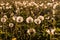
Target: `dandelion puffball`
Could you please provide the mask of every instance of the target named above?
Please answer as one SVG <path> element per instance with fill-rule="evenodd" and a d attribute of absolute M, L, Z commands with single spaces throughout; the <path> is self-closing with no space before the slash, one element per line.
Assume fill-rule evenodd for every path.
<path fill-rule="evenodd" d="M 4 17 L 2 17 L 1 20 L 1 22 L 4 22 L 2 23 L 6 22 L 7 19 Z"/>
<path fill-rule="evenodd" d="M 33 28 L 31 28 L 27 30 L 27 32 L 29 35 L 37 33 L 35 32 L 37 31 Z"/>
<path fill-rule="evenodd" d="M 38 16 L 38 19 L 43 20 L 44 20 L 44 17 L 42 16 Z"/>
<path fill-rule="evenodd" d="M 34 20 L 35 24 L 40 24 L 41 22 L 41 20 L 40 19 L 36 19 Z"/>
<path fill-rule="evenodd" d="M 32 23 L 33 21 L 33 19 L 30 15 L 27 19 L 26 17 L 26 22 L 28 23 Z"/>
<path fill-rule="evenodd" d="M 9 27 L 13 27 L 15 25 L 13 23 L 9 23 Z"/>
<path fill-rule="evenodd" d="M 23 17 L 19 16 L 16 18 L 16 22 L 20 23 L 23 22 Z"/>

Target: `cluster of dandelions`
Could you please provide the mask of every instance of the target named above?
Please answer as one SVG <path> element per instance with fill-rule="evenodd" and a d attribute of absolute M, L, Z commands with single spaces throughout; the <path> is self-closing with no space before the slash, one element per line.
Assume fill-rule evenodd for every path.
<path fill-rule="evenodd" d="M 31 16 L 27 17 L 25 21 L 27 22 L 25 23 L 33 23 L 34 21 L 35 24 L 39 24 L 44 20 L 44 16 L 40 16 L 42 15 L 39 16 L 35 19 L 34 20 Z M 24 21 L 24 18 L 21 16 L 12 16 L 12 20 L 18 22 L 16 23 L 20 23 Z M 37 31 L 33 28 L 31 28 L 27 30 L 27 32 L 29 35 L 37 33 L 35 32 Z M 5 15 L 1 18 L 1 22 L 4 23 L 8 20 L 8 19 L 7 15 Z M 50 29 L 52 30 L 48 29 L 45 31 L 49 34 L 53 34 L 54 36 L 55 29 Z M 14 23 L 9 23 L 9 27 L 14 27 Z M 0 27 L 2 27 L 1 25 Z"/>
<path fill-rule="evenodd" d="M 5 3 L 2 1 L 0 4 L 0 9 L 11 9 L 12 7 L 12 5 L 11 4 L 7 2 Z"/>
<path fill-rule="evenodd" d="M 33 23 L 34 21 L 35 24 L 39 24 L 44 20 L 44 16 L 40 16 L 42 15 L 39 16 L 35 19 L 34 20 L 31 16 L 27 17 L 25 21 L 28 23 Z M 22 16 L 13 16 L 12 19 L 13 20 L 17 22 L 18 23 L 20 23 L 24 21 L 24 20 Z M 27 30 L 27 32 L 29 35 L 33 33 L 36 33 L 36 30 L 32 28 L 31 28 Z M 5 14 L 1 19 L 1 22 L 4 23 L 8 20 L 8 18 Z M 50 29 L 52 30 L 47 29 L 46 32 L 49 34 L 54 34 L 55 30 L 56 29 Z M 13 27 L 14 25 L 14 23 L 9 23 L 9 27 Z M 0 27 L 2 27 L 1 25 Z"/>
<path fill-rule="evenodd" d="M 47 3 L 42 3 L 40 0 L 40 3 L 37 3 L 33 1 L 30 2 L 26 1 L 20 2 L 18 1 L 13 2 L 15 3 L 16 7 L 21 6 L 27 7 L 30 6 L 34 6 L 38 8 L 38 7 L 49 8 L 47 7 L 52 7 L 53 9 L 57 8 L 55 7 L 60 4 L 60 2 L 48 2 L 44 1 Z"/>
<path fill-rule="evenodd" d="M 44 3 L 38 4 L 34 2 L 30 2 L 30 4 L 27 0 L 26 3 L 24 0 L 22 4 L 20 1 L 15 1 L 14 3 L 17 9 L 18 10 L 19 10 L 19 6 L 29 7 L 30 6 L 34 6 L 38 8 L 39 7 L 41 7 L 46 8 L 50 6 L 51 8 L 52 6 L 54 10 L 58 4 L 59 6 L 60 3 L 56 2 L 51 3 L 47 2 L 49 3 L 45 4 Z M 12 16 L 12 20 L 18 22 L 16 23 L 21 23 L 25 21 L 27 22 L 25 23 L 33 23 L 34 21 L 35 24 L 39 24 L 45 19 L 44 16 L 40 16 L 42 15 L 38 16 L 35 20 L 34 18 L 30 16 L 26 18 L 26 20 L 24 20 L 24 18 L 21 16 Z M 5 5 L 7 10 L 8 9 L 12 8 L 12 4 L 11 6 L 8 2 L 6 3 L 2 2 L 1 4 L 0 2 L 1 7 L 0 5 L 0 9 L 4 9 Z M 30 34 L 35 34 L 36 32 L 37 31 L 33 28 L 31 28 L 27 30 L 27 32 L 30 36 Z M 4 15 L 1 19 L 1 22 L 4 23 L 9 19 L 7 16 L 8 15 Z M 49 34 L 54 34 L 55 30 L 56 29 L 50 29 L 52 30 L 47 29 L 46 32 Z M 9 27 L 14 27 L 14 23 L 9 23 Z M 0 27 L 2 27 L 1 25 Z"/>
<path fill-rule="evenodd" d="M 27 30 L 27 33 L 30 35 L 35 35 L 36 34 L 36 30 L 33 28 L 31 28 Z M 55 28 L 50 28 L 52 29 L 46 29 L 46 32 L 49 34 L 54 35 L 56 30 Z"/>
<path fill-rule="evenodd" d="M 42 15 L 39 16 L 35 19 L 33 19 L 30 15 L 26 20 L 27 23 L 31 23 L 34 22 L 36 24 L 40 24 L 42 20 L 43 21 L 44 20 L 44 16 L 40 16 Z"/>
<path fill-rule="evenodd" d="M 38 8 L 38 7 L 49 8 L 47 7 L 52 7 L 53 9 L 57 8 L 55 7 L 60 4 L 60 2 L 51 2 L 41 3 L 43 2 L 37 3 L 33 1 L 30 2 L 26 1 L 21 2 L 19 1 L 15 1 L 11 3 L 14 3 L 14 6 L 16 6 L 16 8 L 18 11 L 20 6 L 23 7 L 21 6 L 25 7 L 34 6 Z M 3 3 L 5 2 L 1 2 L 0 4 L 0 6 L 1 4 L 0 9 L 11 9 L 12 8 L 12 4 L 8 3 L 10 2 Z M 20 9 L 21 9 L 21 8 L 20 7 Z"/>
<path fill-rule="evenodd" d="M 27 30 L 27 34 L 29 35 L 33 35 L 33 37 L 36 33 L 36 30 L 34 28 L 30 28 L 28 29 Z M 56 29 L 55 28 L 53 29 L 46 29 L 46 31 L 49 35 L 50 34 L 54 35 Z M 14 39 L 16 39 L 15 37 Z"/>
<path fill-rule="evenodd" d="M 42 15 L 39 16 L 35 19 L 34 19 L 30 16 L 26 18 L 26 22 L 29 23 L 33 23 L 34 22 L 36 24 L 40 24 L 42 20 L 43 21 L 44 20 L 44 16 L 40 16 Z M 24 21 L 24 18 L 21 16 L 13 16 L 12 19 L 13 20 L 17 22 L 18 23 L 20 23 Z M 7 15 L 5 15 L 1 18 L 1 22 L 4 23 L 8 20 L 8 19 Z"/>
<path fill-rule="evenodd" d="M 42 15 L 39 16 L 35 19 L 34 20 L 31 16 L 27 17 L 25 21 L 27 22 L 25 23 L 33 23 L 34 21 L 35 24 L 39 24 L 44 20 L 44 16 L 40 16 Z M 18 22 L 16 23 L 20 23 L 24 21 L 23 17 L 21 16 L 14 16 L 13 15 L 12 20 Z M 33 28 L 31 28 L 27 30 L 27 32 L 29 35 L 37 33 L 35 32 L 37 31 Z M 1 19 L 2 24 L 3 23 L 7 23 L 6 22 L 8 19 L 7 15 L 4 15 Z M 10 28 L 14 27 L 14 23 L 12 22 L 10 22 L 9 25 L 9 27 L 12 27 Z M 0 25 L 0 27 L 1 27 L 1 26 Z"/>

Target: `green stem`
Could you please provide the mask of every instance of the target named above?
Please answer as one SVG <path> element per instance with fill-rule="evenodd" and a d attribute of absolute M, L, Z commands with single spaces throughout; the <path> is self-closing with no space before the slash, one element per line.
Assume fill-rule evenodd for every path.
<path fill-rule="evenodd" d="M 30 36 L 30 40 L 31 40 L 31 34 Z"/>
<path fill-rule="evenodd" d="M 52 39 L 52 34 L 50 34 L 50 40 Z"/>

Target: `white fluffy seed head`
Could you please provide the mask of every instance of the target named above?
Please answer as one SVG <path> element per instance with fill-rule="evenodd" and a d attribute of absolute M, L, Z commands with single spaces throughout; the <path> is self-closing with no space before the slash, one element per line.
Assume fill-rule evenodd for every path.
<path fill-rule="evenodd" d="M 16 18 L 16 22 L 20 23 L 23 22 L 23 17 L 19 16 Z"/>
<path fill-rule="evenodd" d="M 27 19 L 26 17 L 26 22 L 28 23 L 32 23 L 33 21 L 33 19 L 30 15 Z"/>
<path fill-rule="evenodd" d="M 36 19 L 34 20 L 35 24 L 40 24 L 41 22 L 41 20 L 40 19 Z"/>
<path fill-rule="evenodd" d="M 1 20 L 2 23 L 6 22 L 7 19 L 4 17 L 2 17 Z"/>
<path fill-rule="evenodd" d="M 13 23 L 9 23 L 9 27 L 13 27 L 15 25 Z"/>
<path fill-rule="evenodd" d="M 29 35 L 37 33 L 35 32 L 37 31 L 33 28 L 31 28 L 27 30 L 27 32 Z"/>
<path fill-rule="evenodd" d="M 53 3 L 47 3 L 47 7 L 48 6 L 52 7 L 53 5 Z"/>
<path fill-rule="evenodd" d="M 9 9 L 8 5 L 6 8 L 7 9 Z"/>
<path fill-rule="evenodd" d="M 44 17 L 42 16 L 38 16 L 38 19 L 43 20 L 44 20 Z"/>

